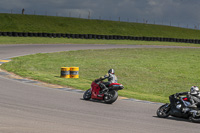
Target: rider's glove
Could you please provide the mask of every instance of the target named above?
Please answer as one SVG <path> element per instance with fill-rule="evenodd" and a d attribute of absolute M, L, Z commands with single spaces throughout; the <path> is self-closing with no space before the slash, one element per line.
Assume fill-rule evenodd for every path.
<path fill-rule="evenodd" d="M 102 80 L 98 79 L 95 79 L 95 81 L 96 83 Z"/>
<path fill-rule="evenodd" d="M 174 94 L 177 96 L 175 97 L 179 97 L 179 93 Z"/>
<path fill-rule="evenodd" d="M 104 75 L 104 78 L 108 78 L 110 76 L 108 75 Z"/>

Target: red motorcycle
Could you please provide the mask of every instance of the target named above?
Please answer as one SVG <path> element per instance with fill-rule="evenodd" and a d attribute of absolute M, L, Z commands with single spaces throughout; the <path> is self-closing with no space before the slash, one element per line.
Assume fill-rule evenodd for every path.
<path fill-rule="evenodd" d="M 108 104 L 111 104 L 116 101 L 118 97 L 118 93 L 117 92 L 118 90 L 122 90 L 124 88 L 122 84 L 116 83 L 112 83 L 107 87 L 109 88 L 105 90 L 107 91 L 102 91 L 102 90 L 100 86 L 102 84 L 102 80 L 96 80 L 92 82 L 91 87 L 90 89 L 86 90 L 83 96 L 83 99 L 87 100 L 94 99 L 95 99 L 103 101 Z"/>

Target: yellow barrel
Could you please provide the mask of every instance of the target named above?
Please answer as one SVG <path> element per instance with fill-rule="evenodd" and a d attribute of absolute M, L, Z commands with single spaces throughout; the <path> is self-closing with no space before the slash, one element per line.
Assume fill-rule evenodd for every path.
<path fill-rule="evenodd" d="M 70 67 L 70 78 L 79 78 L 79 67 Z"/>
<path fill-rule="evenodd" d="M 66 78 L 70 78 L 70 67 L 61 67 L 61 76 L 59 77 Z"/>

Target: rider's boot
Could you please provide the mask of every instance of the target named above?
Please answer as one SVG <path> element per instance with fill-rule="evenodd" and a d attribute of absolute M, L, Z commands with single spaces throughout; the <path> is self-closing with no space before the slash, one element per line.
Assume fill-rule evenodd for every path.
<path fill-rule="evenodd" d="M 100 94 L 106 93 L 105 92 L 109 89 L 102 83 L 100 84 L 99 84 L 102 90 L 101 89 Z"/>
<path fill-rule="evenodd" d="M 104 93 L 107 92 L 108 88 L 107 87 L 105 88 L 100 92 Z"/>
<path fill-rule="evenodd" d="M 189 99 L 189 100 L 191 104 L 187 107 L 192 108 L 197 108 L 196 103 L 195 105 L 194 99 L 190 98 Z"/>
<path fill-rule="evenodd" d="M 184 114 L 188 112 L 190 109 L 186 107 L 182 109 L 182 111 Z"/>
<path fill-rule="evenodd" d="M 196 108 L 198 107 L 194 104 L 192 104 L 187 107 L 191 108 Z"/>

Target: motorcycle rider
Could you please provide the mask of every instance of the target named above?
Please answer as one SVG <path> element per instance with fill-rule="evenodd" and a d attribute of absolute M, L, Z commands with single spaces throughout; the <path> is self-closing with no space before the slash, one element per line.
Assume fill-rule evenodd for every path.
<path fill-rule="evenodd" d="M 107 90 L 108 90 L 109 85 L 112 83 L 117 83 L 117 77 L 115 75 L 114 69 L 109 69 L 108 72 L 109 73 L 104 76 L 100 77 L 100 78 L 95 80 L 95 82 L 101 81 L 107 79 L 108 79 L 108 82 L 105 82 L 99 83 L 100 88 L 102 89 L 100 93 L 102 93 L 106 91 Z"/>
<path fill-rule="evenodd" d="M 195 108 L 200 105 L 200 97 L 199 88 L 196 86 L 192 86 L 189 92 L 186 92 L 176 93 L 176 96 L 182 95 L 186 95 L 188 99 L 191 104 L 192 105 L 190 105 L 187 107 Z"/>

